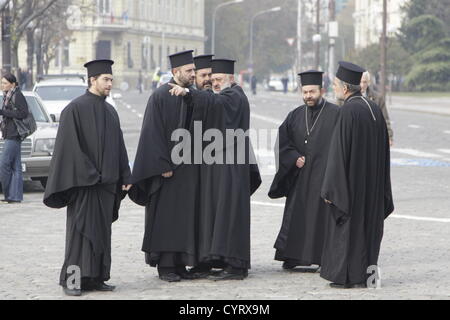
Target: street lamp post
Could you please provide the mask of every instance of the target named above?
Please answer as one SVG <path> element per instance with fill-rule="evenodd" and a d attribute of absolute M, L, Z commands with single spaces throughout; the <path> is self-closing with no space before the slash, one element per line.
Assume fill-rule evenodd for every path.
<path fill-rule="evenodd" d="M 380 46 L 381 50 L 380 58 L 381 72 L 381 79 L 380 83 L 381 91 L 380 93 L 384 100 L 386 97 L 386 75 L 387 53 L 387 0 L 383 0 L 383 15 L 382 22 L 383 20 L 382 29 L 381 42 Z"/>
<path fill-rule="evenodd" d="M 253 54 L 253 35 L 254 31 L 253 28 L 256 18 L 264 14 L 268 13 L 281 11 L 281 7 L 275 7 L 270 9 L 261 11 L 257 13 L 252 17 L 250 25 L 250 52 L 249 56 L 250 70 L 250 81 L 251 81 L 254 71 L 253 73 L 254 68 L 253 63 L 254 65 Z"/>
<path fill-rule="evenodd" d="M 11 20 L 10 11 L 9 0 L 0 0 L 0 8 L 2 19 L 2 60 L 3 67 L 7 72 L 11 72 Z"/>
<path fill-rule="evenodd" d="M 229 5 L 240 3 L 241 3 L 245 0 L 233 0 L 219 5 L 214 9 L 213 16 L 212 36 L 212 52 L 214 55 L 215 51 L 215 42 L 216 24 L 216 19 L 217 13 L 219 9 Z"/>

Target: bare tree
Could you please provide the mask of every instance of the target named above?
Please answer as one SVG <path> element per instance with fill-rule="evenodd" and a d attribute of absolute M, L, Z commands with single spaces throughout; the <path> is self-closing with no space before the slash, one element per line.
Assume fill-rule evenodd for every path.
<path fill-rule="evenodd" d="M 30 38 L 36 28 L 37 21 L 45 15 L 45 13 L 59 0 L 11 0 L 12 8 L 12 37 L 11 41 L 12 59 L 12 67 L 16 69 L 18 68 L 18 52 L 19 44 L 24 34 L 26 33 L 28 28 Z"/>

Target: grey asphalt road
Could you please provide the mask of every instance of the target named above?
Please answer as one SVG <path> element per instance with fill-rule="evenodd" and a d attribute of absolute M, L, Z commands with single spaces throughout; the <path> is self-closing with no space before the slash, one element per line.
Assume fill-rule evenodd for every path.
<path fill-rule="evenodd" d="M 266 196 L 274 173 L 274 160 L 270 148 L 271 143 L 257 143 L 256 148 L 264 183 L 252 199 L 252 267 L 248 280 L 237 282 L 216 283 L 203 280 L 169 284 L 158 280 L 156 270 L 145 265 L 141 249 L 144 227 L 144 209 L 127 200 L 123 203 L 120 220 L 113 226 L 112 251 L 112 282 L 118 289 L 112 293 L 88 293 L 80 299 L 264 299 L 430 299 L 450 299 L 450 165 L 450 117 L 443 112 L 430 112 L 440 101 L 414 98 L 394 98 L 390 110 L 395 136 L 395 144 L 392 150 L 392 181 L 396 211 L 386 222 L 379 264 L 381 269 L 381 289 L 372 289 L 339 291 L 328 287 L 328 283 L 315 274 L 304 274 L 282 271 L 280 263 L 273 260 L 274 252 L 273 245 L 281 224 L 284 201 L 272 201 Z M 66 299 L 57 283 L 64 253 L 65 225 L 65 210 L 50 210 L 42 204 L 43 190 L 38 183 L 25 183 L 25 203 L 16 206 L 0 205 L 0 299 Z M 301 103 L 300 98 L 293 94 L 260 92 L 257 96 L 250 96 L 253 128 L 260 131 L 276 129 L 290 111 Z M 130 91 L 118 105 L 130 161 L 134 159 L 148 95 Z M 421 110 L 411 111 L 413 105 Z"/>

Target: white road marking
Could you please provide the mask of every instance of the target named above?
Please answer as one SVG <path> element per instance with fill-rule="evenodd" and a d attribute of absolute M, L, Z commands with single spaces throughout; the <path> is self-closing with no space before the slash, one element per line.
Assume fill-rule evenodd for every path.
<path fill-rule="evenodd" d="M 438 149 L 437 151 L 448 154 L 450 154 L 450 149 Z"/>
<path fill-rule="evenodd" d="M 411 128 L 416 129 L 423 128 L 421 126 L 415 125 L 410 125 L 407 127 Z"/>
<path fill-rule="evenodd" d="M 423 152 L 418 150 L 412 149 L 392 148 L 391 147 L 391 152 L 398 153 L 406 154 L 417 157 L 432 158 L 442 158 L 443 156 L 436 154 Z"/>
<path fill-rule="evenodd" d="M 140 118 L 143 118 L 143 115 L 142 114 L 138 114 L 139 119 Z"/>
<path fill-rule="evenodd" d="M 398 215 L 394 214 L 389 217 L 400 219 L 416 220 L 421 221 L 437 222 L 446 223 L 450 223 L 450 219 L 440 218 L 436 218 L 420 217 L 405 215 Z"/>
<path fill-rule="evenodd" d="M 251 113 L 251 117 L 256 119 L 264 121 L 269 123 L 274 124 L 278 126 L 282 124 L 282 121 L 273 118 L 260 115 L 253 113 Z"/>
<path fill-rule="evenodd" d="M 126 105 L 127 110 L 128 109 L 129 109 L 133 108 L 129 105 Z"/>
<path fill-rule="evenodd" d="M 435 218 L 423 217 L 415 216 L 403 215 L 393 214 L 389 217 L 399 219 L 415 220 L 420 221 L 438 222 L 445 223 L 450 223 L 450 219 L 442 218 Z M 252 205 L 262 206 L 275 207 L 284 208 L 285 206 L 284 204 L 280 203 L 273 202 L 273 203 L 268 202 L 252 201 Z"/>
<path fill-rule="evenodd" d="M 444 131 L 445 134 L 450 134 L 450 130 L 446 130 L 448 131 Z"/>

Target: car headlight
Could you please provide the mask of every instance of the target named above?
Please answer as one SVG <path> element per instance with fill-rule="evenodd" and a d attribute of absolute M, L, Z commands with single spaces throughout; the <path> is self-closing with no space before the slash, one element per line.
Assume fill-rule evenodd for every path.
<path fill-rule="evenodd" d="M 55 145 L 55 140 L 57 139 L 38 139 L 35 141 L 34 152 L 33 156 L 48 156 L 48 155 L 52 156 L 53 154 L 54 149 Z"/>

